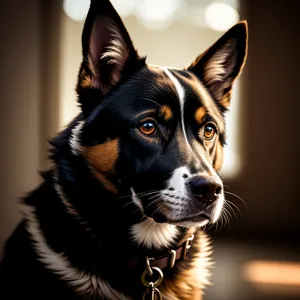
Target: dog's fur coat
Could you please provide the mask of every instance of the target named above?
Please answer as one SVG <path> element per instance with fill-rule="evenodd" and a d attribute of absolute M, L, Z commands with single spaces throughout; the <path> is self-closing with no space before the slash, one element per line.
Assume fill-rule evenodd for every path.
<path fill-rule="evenodd" d="M 83 61 L 79 72 L 77 90 L 82 113 L 52 141 L 51 157 L 54 167 L 43 174 L 44 182 L 23 200 L 24 219 L 7 242 L 0 272 L 0 299 L 141 299 L 145 290 L 140 279 L 145 267 L 145 256 L 157 256 L 179 246 L 194 232 L 195 238 L 185 260 L 176 262 L 175 268 L 164 268 L 164 281 L 159 287 L 164 300 L 184 300 L 201 299 L 204 286 L 208 283 L 210 260 L 210 248 L 208 238 L 199 228 L 210 222 L 216 222 L 221 212 L 224 201 L 223 185 L 217 173 L 222 166 L 222 152 L 225 141 L 224 114 L 228 108 L 233 82 L 239 75 L 244 65 L 247 51 L 247 23 L 242 21 L 233 27 L 187 68 L 179 70 L 150 66 L 138 55 L 120 18 L 108 0 L 92 0 L 82 35 Z M 137 262 L 134 267 L 128 263 L 131 259 Z"/>

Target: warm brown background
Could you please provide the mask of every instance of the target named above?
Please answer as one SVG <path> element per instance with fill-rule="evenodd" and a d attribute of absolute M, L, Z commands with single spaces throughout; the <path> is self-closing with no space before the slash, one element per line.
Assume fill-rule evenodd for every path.
<path fill-rule="evenodd" d="M 241 196 L 247 204 L 246 209 L 240 201 L 230 198 L 241 208 L 242 216 L 230 230 L 225 230 L 216 234 L 216 240 L 222 243 L 228 241 L 235 252 L 234 242 L 251 240 L 252 245 L 264 245 L 270 242 L 276 247 L 287 245 L 299 253 L 300 210 L 298 174 L 299 170 L 299 121 L 300 101 L 299 97 L 300 43 L 300 2 L 295 0 L 282 1 L 278 0 L 242 0 L 242 18 L 248 19 L 250 32 L 248 61 L 242 79 L 242 92 L 243 160 L 244 166 L 240 175 L 232 181 L 224 180 L 229 190 Z M 58 74 L 59 58 L 58 41 L 61 9 L 60 1 L 52 0 L 45 1 L 31 0 L 12 0 L 1 4 L 0 15 L 0 135 L 1 139 L 0 156 L 0 242 L 1 246 L 20 218 L 16 205 L 16 199 L 37 185 L 39 181 L 37 171 L 46 167 L 46 140 L 58 129 L 58 94 L 59 78 Z M 209 291 L 208 295 L 214 295 L 214 299 L 230 299 L 224 294 L 217 295 Z M 231 298 L 247 300 L 246 295 L 236 297 L 231 294 Z M 284 295 L 276 299 L 286 299 Z M 295 257 L 300 261 L 300 255 Z"/>

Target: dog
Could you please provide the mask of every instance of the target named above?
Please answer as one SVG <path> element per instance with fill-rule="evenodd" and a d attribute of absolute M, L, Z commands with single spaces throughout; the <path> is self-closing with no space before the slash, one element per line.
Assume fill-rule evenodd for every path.
<path fill-rule="evenodd" d="M 82 33 L 82 50 L 83 58 L 76 87 L 81 113 L 51 141 L 49 157 L 53 166 L 42 174 L 43 182 L 22 200 L 24 217 L 6 243 L 0 271 L 0 299 L 132 299 L 197 300 L 202 299 L 203 290 L 210 280 L 211 252 L 210 240 L 201 228 L 208 223 L 215 223 L 221 214 L 224 203 L 224 187 L 218 172 L 222 166 L 223 148 L 226 142 L 225 114 L 229 107 L 233 85 L 243 69 L 247 54 L 248 29 L 246 20 L 239 22 L 220 37 L 216 42 L 184 69 L 175 69 L 150 65 L 138 54 L 120 17 L 108 0 L 92 0 Z"/>

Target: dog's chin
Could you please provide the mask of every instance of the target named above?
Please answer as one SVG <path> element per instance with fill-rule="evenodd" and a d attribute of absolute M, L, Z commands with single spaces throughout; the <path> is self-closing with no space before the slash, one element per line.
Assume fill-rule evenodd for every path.
<path fill-rule="evenodd" d="M 188 221 L 171 222 L 173 223 L 170 222 L 170 224 L 171 224 L 182 227 L 189 228 L 199 228 L 204 226 L 208 224 L 209 222 L 209 220 L 197 221 L 190 221 L 186 220 Z"/>
<path fill-rule="evenodd" d="M 153 219 L 156 223 L 169 223 L 165 215 L 159 212 L 157 213 L 156 213 L 153 215 L 151 215 L 151 219 L 152 217 Z"/>
<path fill-rule="evenodd" d="M 182 227 L 188 227 L 186 228 L 195 227 L 201 227 L 207 224 L 212 221 L 212 219 L 209 215 L 203 214 L 196 215 L 192 216 L 183 216 L 179 218 L 173 219 L 175 218 L 168 217 L 160 213 L 158 213 L 152 216 L 152 217 L 156 223 L 166 223 Z"/>
<path fill-rule="evenodd" d="M 212 219 L 210 215 L 202 213 L 201 213 L 197 215 L 189 215 L 174 219 L 170 218 L 169 220 L 168 218 L 168 223 L 179 226 L 184 227 L 201 227 L 207 224 L 212 221 Z"/>

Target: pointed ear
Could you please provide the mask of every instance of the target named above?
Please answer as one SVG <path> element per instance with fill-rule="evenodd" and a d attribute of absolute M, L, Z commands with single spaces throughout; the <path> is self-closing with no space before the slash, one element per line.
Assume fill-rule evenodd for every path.
<path fill-rule="evenodd" d="M 241 21 L 226 32 L 221 38 L 194 61 L 187 69 L 191 71 L 200 78 L 200 79 L 208 89 L 217 103 L 225 109 L 230 105 L 231 91 L 233 82 L 237 79 L 243 68 L 247 56 L 248 34 L 247 21 Z"/>
<path fill-rule="evenodd" d="M 79 95 L 79 101 L 84 112 L 92 110 L 95 106 L 99 104 L 100 99 L 108 93 L 114 85 L 115 85 L 126 75 L 135 70 L 137 66 L 143 63 L 144 59 L 139 58 L 138 54 L 134 47 L 129 35 L 120 17 L 108 0 L 91 0 L 91 4 L 84 26 L 82 36 L 82 47 L 83 61 L 80 69 L 77 86 L 77 91 Z M 92 96 L 97 94 L 97 100 Z"/>

